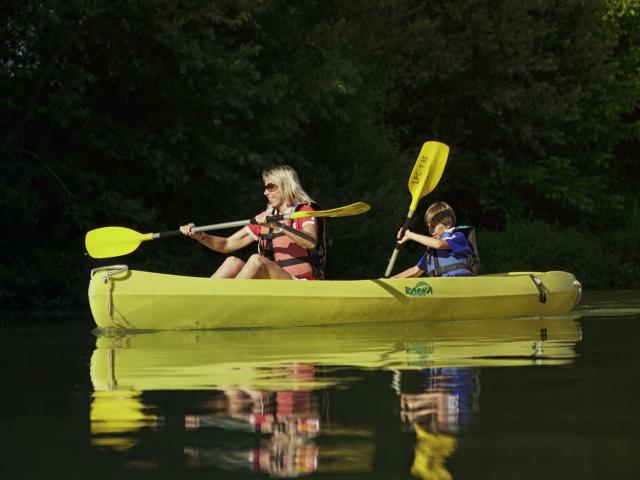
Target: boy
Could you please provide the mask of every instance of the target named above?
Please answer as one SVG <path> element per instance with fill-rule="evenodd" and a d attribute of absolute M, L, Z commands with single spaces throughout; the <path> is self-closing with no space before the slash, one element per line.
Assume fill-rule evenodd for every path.
<path fill-rule="evenodd" d="M 445 277 L 474 275 L 469 259 L 475 254 L 464 232 L 455 228 L 456 217 L 452 208 L 446 202 L 436 202 L 427 209 L 425 216 L 425 222 L 431 236 L 422 235 L 406 230 L 403 237 L 397 241 L 401 244 L 413 240 L 427 247 L 427 251 L 420 259 L 417 265 L 397 274 L 391 278 L 402 278 L 426 276 L 440 276 Z"/>

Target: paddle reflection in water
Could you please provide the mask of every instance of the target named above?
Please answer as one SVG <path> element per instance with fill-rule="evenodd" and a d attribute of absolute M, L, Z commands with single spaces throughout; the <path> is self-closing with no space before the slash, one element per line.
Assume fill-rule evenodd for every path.
<path fill-rule="evenodd" d="M 91 378 L 94 389 L 91 408 L 92 446 L 105 454 L 114 455 L 122 465 L 135 468 L 212 468 L 242 472 L 264 472 L 276 476 L 290 477 L 312 472 L 357 473 L 371 472 L 381 448 L 377 422 L 383 419 L 393 435 L 412 436 L 413 461 L 401 473 L 426 478 L 447 478 L 446 460 L 456 451 L 456 437 L 469 426 L 480 407 L 481 367 L 559 365 L 570 363 L 575 355 L 575 345 L 580 339 L 580 329 L 575 317 L 442 323 L 229 331 L 156 331 L 113 336 L 99 334 L 91 361 Z"/>
<path fill-rule="evenodd" d="M 414 461 L 410 472 L 415 476 L 427 479 L 452 478 L 445 466 L 446 459 L 456 450 L 456 439 L 454 435 L 470 426 L 472 414 L 479 411 L 480 369 L 475 367 L 461 368 L 431 368 L 403 374 L 400 391 L 401 421 L 415 431 L 416 443 Z"/>

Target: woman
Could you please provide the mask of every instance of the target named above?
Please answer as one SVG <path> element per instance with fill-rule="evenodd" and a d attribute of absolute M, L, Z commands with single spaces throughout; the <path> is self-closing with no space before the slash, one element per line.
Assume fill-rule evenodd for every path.
<path fill-rule="evenodd" d="M 268 202 L 266 210 L 255 217 L 256 223 L 248 225 L 228 237 L 220 237 L 192 231 L 194 224 L 190 223 L 180 227 L 181 232 L 213 250 L 222 253 L 231 253 L 246 247 L 254 241 L 258 242 L 258 253 L 251 256 L 246 262 L 234 256 L 229 256 L 212 276 L 212 278 L 261 279 L 316 279 L 310 259 L 309 251 L 316 247 L 318 230 L 315 218 L 296 219 L 292 221 L 267 223 L 267 216 L 290 214 L 295 211 L 313 211 L 312 200 L 302 187 L 294 169 L 286 165 L 272 168 L 263 172 L 264 192 Z"/>

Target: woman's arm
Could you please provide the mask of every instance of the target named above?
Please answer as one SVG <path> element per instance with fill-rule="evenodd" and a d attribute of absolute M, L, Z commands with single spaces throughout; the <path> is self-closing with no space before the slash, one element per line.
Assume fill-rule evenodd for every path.
<path fill-rule="evenodd" d="M 317 234 L 315 222 L 308 222 L 303 225 L 303 230 L 301 231 L 288 226 L 282 225 L 283 233 L 289 237 L 294 242 L 298 245 L 309 250 L 315 248 L 317 243 Z"/>
<path fill-rule="evenodd" d="M 228 237 L 222 237 L 210 235 L 203 232 L 203 236 L 197 240 L 207 247 L 215 251 L 227 254 L 241 249 L 251 244 L 254 240 L 245 228 L 243 228 Z"/>
<path fill-rule="evenodd" d="M 315 248 L 317 241 L 317 233 L 316 226 L 314 221 L 308 221 L 303 224 L 302 231 L 278 222 L 267 223 L 266 220 L 268 217 L 267 212 L 263 212 L 260 214 L 256 215 L 255 219 L 257 223 L 273 229 L 277 232 L 281 232 L 288 236 L 292 241 L 306 249 L 311 249 Z"/>
<path fill-rule="evenodd" d="M 255 217 L 256 222 L 265 226 L 273 229 L 277 232 L 281 232 L 290 238 L 293 242 L 302 247 L 309 250 L 315 248 L 317 244 L 317 229 L 315 221 L 312 219 L 306 219 L 302 225 L 302 230 L 297 229 L 278 222 L 266 223 L 268 216 L 267 212 L 263 212 Z M 305 206 L 299 210 L 302 211 L 314 211 L 310 206 Z"/>
<path fill-rule="evenodd" d="M 193 222 L 180 227 L 180 231 L 185 235 L 194 239 L 212 250 L 222 253 L 229 253 L 234 252 L 251 244 L 254 240 L 249 234 L 245 228 L 240 229 L 230 236 L 228 237 L 224 237 L 209 235 L 203 232 L 193 232 L 192 229 L 194 226 Z"/>

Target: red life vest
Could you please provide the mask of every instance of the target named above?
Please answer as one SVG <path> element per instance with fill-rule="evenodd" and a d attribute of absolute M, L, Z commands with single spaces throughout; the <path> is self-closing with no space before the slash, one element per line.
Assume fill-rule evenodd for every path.
<path fill-rule="evenodd" d="M 274 261 L 295 278 L 316 279 L 307 249 L 297 244 L 288 236 L 284 232 L 276 233 L 271 229 L 258 225 L 247 225 L 247 227 L 258 241 L 258 250 L 260 254 Z M 316 226 L 317 233 L 317 221 L 313 218 L 302 218 L 284 222 L 284 224 L 297 230 L 303 231 L 303 225 L 309 222 L 313 222 Z M 281 214 L 288 214 L 294 211 L 313 211 L 314 209 L 308 205 L 304 205 L 297 209 L 295 205 L 280 213 Z"/>

